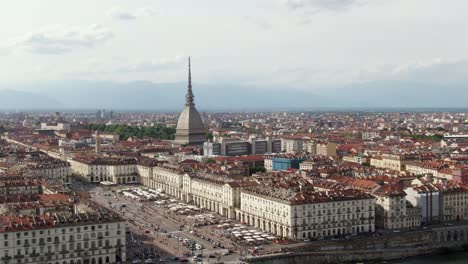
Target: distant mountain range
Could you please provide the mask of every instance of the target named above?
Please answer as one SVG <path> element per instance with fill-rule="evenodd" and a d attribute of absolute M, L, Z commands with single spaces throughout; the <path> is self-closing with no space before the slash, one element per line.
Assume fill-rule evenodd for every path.
<path fill-rule="evenodd" d="M 439 85 L 398 81 L 380 81 L 354 84 L 339 88 L 315 89 L 311 91 L 294 89 L 286 87 L 263 88 L 218 84 L 194 84 L 194 90 L 197 107 L 202 110 L 259 110 L 282 109 L 308 109 L 351 108 L 446 108 L 450 107 L 463 108 L 468 108 L 468 86 L 463 84 Z M 144 81 L 124 83 L 117 83 L 101 81 L 53 81 L 10 86 L 0 85 L 0 109 L 17 109 L 21 110 L 38 109 L 92 109 L 103 108 L 121 110 L 178 111 L 183 107 L 186 88 L 186 83 L 171 83 L 161 84 Z"/>

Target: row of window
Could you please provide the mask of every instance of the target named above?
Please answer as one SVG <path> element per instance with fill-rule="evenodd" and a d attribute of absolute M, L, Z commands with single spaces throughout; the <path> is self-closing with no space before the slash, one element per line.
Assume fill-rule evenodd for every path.
<path fill-rule="evenodd" d="M 16 251 L 16 255 L 24 255 L 33 254 L 35 255 L 52 253 L 59 252 L 63 254 L 68 253 L 68 251 L 78 251 L 90 249 L 92 250 L 96 250 L 103 247 L 107 247 L 109 249 L 111 245 L 109 240 L 98 240 L 97 243 L 94 241 L 89 242 L 89 241 L 73 243 L 68 243 L 68 248 L 66 244 L 57 244 L 53 247 L 50 245 L 46 247 L 43 246 L 38 248 L 34 247 L 28 248 L 30 247 L 18 248 Z M 11 250 L 5 249 L 2 256 L 9 256 Z M 121 240 L 117 239 L 115 246 L 119 247 L 122 246 Z"/>
<path fill-rule="evenodd" d="M 347 232 L 345 228 L 336 228 L 319 231 L 314 231 L 302 232 L 302 239 L 303 238 L 313 238 L 338 235 L 343 235 L 348 233 L 367 232 L 371 232 L 372 230 L 372 226 L 370 225 L 368 226 L 362 226 L 352 227 L 350 231 L 352 232 Z M 298 232 L 298 234 L 301 233 L 301 232 Z"/>
<path fill-rule="evenodd" d="M 54 243 L 67 242 L 65 236 L 62 236 L 62 237 L 61 241 L 59 236 L 55 236 L 52 240 L 52 237 L 47 237 L 44 241 L 44 238 L 39 238 L 39 240 L 35 239 L 37 238 L 32 238 L 30 242 L 29 239 L 20 240 L 22 239 L 16 239 L 16 245 L 29 245 L 31 242 L 32 246 L 38 242 L 40 244 L 44 244 L 45 242 L 50 243 L 53 241 Z M 95 234 L 97 233 L 91 233 L 90 236 L 91 238 L 95 238 L 97 237 L 99 239 L 103 238 L 102 232 L 98 232 L 97 235 Z M 87 234 L 82 235 L 77 233 L 76 238 L 79 240 L 83 238 L 84 240 L 89 239 L 89 235 Z M 68 242 L 69 241 L 74 241 L 75 236 L 70 234 Z M 110 235 L 109 231 L 105 231 L 104 236 L 108 237 Z M 8 248 L 8 242 L 10 241 L 4 241 L 4 246 Z M 117 235 L 121 234 L 121 230 L 117 230 Z"/>
<path fill-rule="evenodd" d="M 88 231 L 88 230 L 92 231 L 99 230 L 105 228 L 105 230 L 109 230 L 109 225 L 107 224 L 105 225 L 100 225 L 84 226 L 83 229 L 84 231 Z M 29 236 L 30 233 L 32 237 L 35 237 L 37 233 L 34 231 L 28 232 L 30 231 L 27 231 L 23 232 L 16 232 L 16 238 L 19 238 L 23 236 L 25 237 Z M 67 232 L 67 228 L 63 228 L 59 229 L 55 229 L 48 229 L 46 233 L 49 235 L 53 233 L 57 234 L 58 233 L 66 234 Z M 80 233 L 82 227 L 78 227 L 74 228 L 75 227 L 70 227 L 69 229 L 68 227 L 68 232 L 73 232 Z M 9 237 L 9 233 L 6 233 L 2 235 L 4 239 L 8 239 Z M 45 232 L 45 230 L 40 230 L 38 231 L 39 235 L 43 235 Z M 117 228 L 120 228 L 120 224 L 117 224 Z M 108 231 L 106 231 L 107 235 Z M 91 234 L 94 235 L 96 234 Z"/>

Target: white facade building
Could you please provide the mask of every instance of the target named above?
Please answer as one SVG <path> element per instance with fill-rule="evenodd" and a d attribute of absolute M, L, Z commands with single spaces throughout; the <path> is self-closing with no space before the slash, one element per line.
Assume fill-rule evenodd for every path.
<path fill-rule="evenodd" d="M 52 130 L 57 131 L 66 130 L 66 131 L 70 130 L 70 124 L 68 123 L 62 123 L 58 122 L 60 123 L 41 123 L 41 129 L 44 130 Z"/>
<path fill-rule="evenodd" d="M 157 161 L 146 157 L 130 158 L 119 158 L 107 157 L 103 158 L 97 157 L 76 157 L 69 160 L 73 173 L 74 173 L 83 179 L 88 182 L 95 182 L 108 181 L 117 184 L 139 183 L 142 179 L 139 177 L 147 178 L 152 172 L 152 167 L 156 166 Z"/>
<path fill-rule="evenodd" d="M 258 187 L 250 188 L 241 192 L 241 208 L 237 212 L 237 219 L 248 224 L 281 237 L 296 239 L 315 239 L 323 237 L 351 234 L 356 234 L 362 232 L 373 232 L 375 228 L 374 216 L 375 204 L 373 196 L 360 192 L 352 190 L 330 191 L 321 192 L 307 191 L 292 192 L 279 189 Z"/>
<path fill-rule="evenodd" d="M 291 153 L 299 152 L 304 151 L 304 140 L 301 138 L 282 138 L 281 141 L 282 149 L 281 147 L 282 152 Z"/>
<path fill-rule="evenodd" d="M 415 207 L 421 208 L 422 222 L 430 222 L 439 220 L 440 204 L 440 198 L 438 189 L 431 185 L 423 185 L 421 186 L 414 186 L 404 189 L 407 194 L 406 199 Z"/>
<path fill-rule="evenodd" d="M 153 175 L 149 177 L 144 177 L 143 184 L 149 188 L 158 189 L 167 194 L 189 203 L 192 203 L 226 217 L 231 218 L 235 218 L 235 209 L 240 207 L 240 191 L 245 187 L 257 185 L 253 182 L 239 182 L 225 177 L 213 175 L 206 173 L 195 174 L 186 172 L 175 166 L 166 165 L 153 167 Z"/>
<path fill-rule="evenodd" d="M 39 164 L 29 169 L 32 171 L 38 176 L 40 176 L 46 178 L 55 180 L 59 180 L 65 184 L 69 184 L 71 179 L 70 179 L 72 174 L 71 165 L 67 162 L 60 161 L 60 162 L 41 164 Z"/>
<path fill-rule="evenodd" d="M 126 245 L 125 222 L 116 216 L 96 214 L 77 215 L 65 217 L 44 215 L 40 216 L 25 216 L 21 217 L 5 216 L 0 217 L 0 264 L 35 264 L 39 263 L 52 264 L 109 264 L 126 261 Z"/>

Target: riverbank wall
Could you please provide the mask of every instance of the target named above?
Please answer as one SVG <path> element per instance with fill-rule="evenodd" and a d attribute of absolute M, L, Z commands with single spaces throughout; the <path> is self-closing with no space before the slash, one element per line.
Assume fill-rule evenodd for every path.
<path fill-rule="evenodd" d="M 445 253 L 451 250 L 461 250 L 467 247 L 468 243 L 468 224 L 439 227 L 426 230 L 420 230 L 408 232 L 378 236 L 356 238 L 351 240 L 339 241 L 322 241 L 312 242 L 306 245 L 289 247 L 288 252 L 270 255 L 253 257 L 247 260 L 249 263 L 264 264 L 294 264 L 305 263 L 322 264 L 349 263 L 392 260 L 424 255 Z"/>

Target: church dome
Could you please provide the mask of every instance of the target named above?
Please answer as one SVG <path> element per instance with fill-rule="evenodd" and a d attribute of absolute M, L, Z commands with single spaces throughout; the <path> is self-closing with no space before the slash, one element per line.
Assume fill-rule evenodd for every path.
<path fill-rule="evenodd" d="M 193 106 L 185 106 L 184 110 L 181 113 L 178 120 L 177 125 L 177 130 L 181 129 L 194 130 L 204 130 L 204 127 L 202 119 L 199 113 L 195 107 Z"/>

